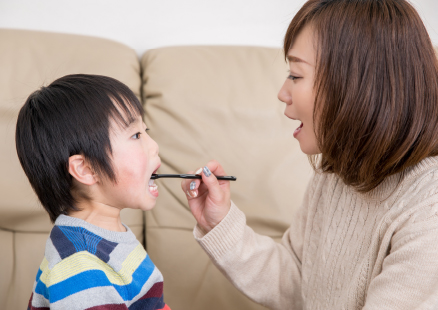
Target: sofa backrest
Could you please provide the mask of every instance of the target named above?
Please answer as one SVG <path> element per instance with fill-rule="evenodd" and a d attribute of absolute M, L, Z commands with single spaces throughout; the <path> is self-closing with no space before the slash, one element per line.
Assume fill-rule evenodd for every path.
<path fill-rule="evenodd" d="M 288 119 L 284 114 L 285 104 L 277 100 L 277 94 L 288 74 L 283 54 L 279 48 L 211 46 L 207 47 L 171 47 L 147 51 L 140 62 L 143 70 L 143 99 L 146 111 L 145 120 L 150 129 L 149 134 L 158 142 L 162 164 L 159 173 L 185 173 L 203 166 L 211 159 L 216 159 L 222 164 L 227 174 L 237 176 L 237 181 L 231 183 L 232 199 L 246 215 L 248 225 L 257 232 L 279 240 L 290 224 L 295 211 L 300 204 L 311 173 L 311 169 L 306 155 L 302 153 L 293 133 L 301 122 Z M 177 309 L 207 309 L 211 310 L 228 309 L 264 309 L 240 294 L 210 261 L 194 239 L 192 233 L 195 223 L 180 185 L 181 180 L 169 179 L 158 179 L 160 194 L 156 208 L 146 214 L 146 243 L 148 252 L 163 274 L 166 302 Z"/>
<path fill-rule="evenodd" d="M 112 76 L 128 85 L 143 102 L 146 110 L 145 121 L 151 129 L 150 134 L 159 144 L 162 163 L 159 173 L 182 173 L 198 168 L 212 158 L 218 160 L 229 175 L 237 176 L 237 181 L 232 183 L 232 199 L 246 214 L 248 223 L 255 231 L 278 240 L 289 225 L 302 198 L 311 170 L 306 158 L 292 134 L 299 123 L 288 119 L 283 114 L 285 104 L 276 99 L 278 91 L 287 75 L 287 68 L 281 50 L 256 47 L 171 47 L 147 51 L 140 62 L 133 50 L 121 44 L 107 40 L 83 36 L 16 30 L 0 30 L 0 170 L 0 249 L 0 309 L 11 310 L 26 308 L 37 271 L 44 254 L 45 241 L 52 226 L 45 211 L 39 205 L 16 156 L 14 138 L 17 113 L 29 94 L 38 88 L 65 74 L 88 73 Z M 231 309 L 264 309 L 240 294 L 212 264 L 193 238 L 192 232 L 195 222 L 189 211 L 184 193 L 180 190 L 180 180 L 164 179 L 158 180 L 160 195 L 156 208 L 149 212 L 126 210 L 122 212 L 122 219 L 134 232 L 141 242 L 145 241 L 148 253 L 164 275 L 165 299 L 172 309 L 208 310 Z"/>
<path fill-rule="evenodd" d="M 206 46 L 202 47 L 187 46 L 162 48 L 146 52 L 141 59 L 143 100 L 145 107 L 145 122 L 151 129 L 149 133 L 159 144 L 162 163 L 159 173 L 184 173 L 195 170 L 214 158 L 223 165 L 227 174 L 237 176 L 237 181 L 231 184 L 233 202 L 246 214 L 247 224 L 257 232 L 271 237 L 278 241 L 289 226 L 296 210 L 301 203 L 305 189 L 312 172 L 306 156 L 300 151 L 299 144 L 293 137 L 293 132 L 300 122 L 290 120 L 283 116 L 285 105 L 277 99 L 277 94 L 287 75 L 287 68 L 282 51 L 278 49 L 255 47 Z M 146 225 L 145 236 L 148 253 L 164 275 L 164 289 L 166 302 L 172 307 L 185 310 L 265 309 L 249 300 L 237 291 L 212 263 L 193 238 L 192 230 L 195 224 L 180 186 L 181 180 L 161 179 L 156 181 L 160 188 L 160 196 L 154 209 L 146 214 Z"/>
<path fill-rule="evenodd" d="M 78 73 L 98 74 L 111 76 L 125 83 L 140 97 L 141 78 L 138 58 L 133 50 L 119 43 L 107 40 L 82 36 L 29 31 L 0 29 L 0 172 L 0 244 L 1 251 L 0 260 L 0 309 L 12 310 L 26 308 L 38 268 L 44 255 L 45 243 L 52 226 L 47 214 L 39 204 L 19 163 L 15 148 L 15 126 L 18 112 L 28 95 L 43 85 L 47 85 L 55 79 L 67 74 Z M 129 210 L 123 212 L 123 221 L 132 228 L 139 239 L 143 241 L 144 218 L 141 211 Z"/>

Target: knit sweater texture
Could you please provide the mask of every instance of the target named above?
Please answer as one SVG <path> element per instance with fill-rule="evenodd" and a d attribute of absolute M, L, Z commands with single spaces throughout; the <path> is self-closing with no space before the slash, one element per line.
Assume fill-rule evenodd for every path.
<path fill-rule="evenodd" d="M 400 174 L 391 176 L 375 189 L 365 194 L 358 193 L 334 174 L 316 172 L 308 186 L 301 208 L 297 212 L 291 225 L 279 244 L 268 237 L 259 235 L 246 225 L 246 217 L 233 203 L 227 216 L 212 230 L 205 235 L 197 225 L 194 230 L 194 236 L 216 265 L 236 287 L 251 299 L 271 309 L 339 309 L 391 310 L 438 309 L 438 157 L 429 157 L 405 171 L 405 177 L 400 182 Z"/>
<path fill-rule="evenodd" d="M 152 262 L 143 247 L 129 228 L 125 226 L 127 232 L 115 232 L 98 227 L 80 219 L 63 215 L 59 215 L 46 243 L 45 256 L 38 271 L 29 304 L 28 310 L 45 309 L 90 309 L 97 310 L 142 309 L 146 310 L 159 309 L 169 309 L 163 300 L 163 276 Z"/>

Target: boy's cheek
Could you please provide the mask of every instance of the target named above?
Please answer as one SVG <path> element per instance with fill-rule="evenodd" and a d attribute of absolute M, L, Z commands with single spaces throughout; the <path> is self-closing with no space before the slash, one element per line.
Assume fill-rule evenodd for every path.
<path fill-rule="evenodd" d="M 130 154 L 126 154 L 126 156 L 120 157 L 118 159 L 118 166 L 121 172 L 123 170 L 123 174 L 128 176 L 130 177 L 134 177 L 138 176 L 147 172 L 147 164 L 146 157 L 144 156 L 134 155 Z"/>

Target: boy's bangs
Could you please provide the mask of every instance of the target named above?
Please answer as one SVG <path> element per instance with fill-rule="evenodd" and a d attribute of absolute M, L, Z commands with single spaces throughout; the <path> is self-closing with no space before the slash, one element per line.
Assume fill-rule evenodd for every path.
<path fill-rule="evenodd" d="M 110 135 L 112 120 L 121 128 L 127 127 L 143 115 L 143 108 L 138 98 L 126 85 L 110 77 L 96 75 L 78 74 L 63 76 L 30 95 L 21 109 L 17 120 L 16 139 L 17 152 L 22 166 L 42 204 L 49 214 L 53 223 L 60 214 L 68 214 L 68 210 L 75 210 L 76 197 L 72 193 L 75 188 L 68 168 L 69 158 L 73 155 L 81 154 L 88 160 L 93 170 L 100 176 L 116 183 L 117 179 L 112 164 L 111 157 L 112 153 Z"/>
<path fill-rule="evenodd" d="M 133 122 L 137 121 L 138 117 L 143 115 L 143 108 L 137 97 L 133 96 L 125 96 L 122 94 L 111 94 L 110 99 L 112 103 L 112 108 L 110 109 L 110 113 L 109 117 L 122 129 L 129 127 Z"/>

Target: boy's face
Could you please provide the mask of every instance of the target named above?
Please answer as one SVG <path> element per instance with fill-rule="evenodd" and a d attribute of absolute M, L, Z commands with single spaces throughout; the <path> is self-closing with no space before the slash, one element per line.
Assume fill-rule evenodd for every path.
<path fill-rule="evenodd" d="M 120 209 L 129 208 L 134 209 L 149 210 L 154 207 L 158 196 L 158 191 L 156 185 L 149 186 L 150 177 L 161 166 L 161 161 L 158 155 L 159 149 L 157 144 L 146 132 L 146 126 L 143 122 L 140 115 L 136 121 L 126 128 L 121 128 L 112 121 L 111 126 L 110 138 L 112 150 L 112 161 L 117 183 L 112 182 L 106 179 L 100 183 L 101 199 L 104 204 Z"/>

